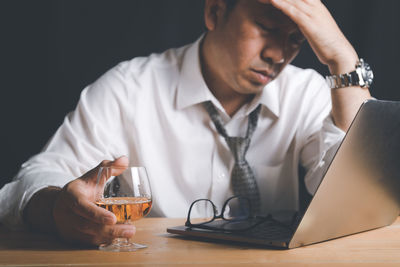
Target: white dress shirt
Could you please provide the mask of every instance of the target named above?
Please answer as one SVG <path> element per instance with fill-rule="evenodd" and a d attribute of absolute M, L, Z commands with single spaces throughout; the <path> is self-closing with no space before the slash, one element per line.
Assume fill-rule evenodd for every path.
<path fill-rule="evenodd" d="M 333 124 L 330 114 L 331 108 L 330 90 L 321 76 L 312 70 L 304 70 L 290 65 L 258 95 L 248 104 L 244 106 L 232 117 L 228 116 L 219 102 L 209 90 L 201 74 L 199 56 L 199 41 L 181 48 L 168 50 L 161 54 L 153 54 L 148 57 L 140 57 L 120 64 L 109 71 L 83 91 L 75 111 L 67 115 L 63 123 L 42 151 L 23 164 L 21 169 L 13 181 L 3 187 L 0 192 L 1 211 L 0 221 L 15 228 L 23 225 L 21 214 L 26 204 L 35 192 L 48 186 L 62 186 L 96 166 L 104 159 L 114 159 L 122 155 L 128 156 L 131 165 L 145 166 L 148 171 L 153 197 L 153 206 L 150 216 L 185 217 L 191 203 L 198 198 L 209 198 L 219 207 L 232 193 L 230 185 L 230 171 L 233 166 L 234 159 L 223 137 L 218 134 L 208 114 L 201 103 L 210 100 L 215 104 L 225 122 L 225 126 L 230 136 L 244 136 L 247 128 L 247 116 L 258 104 L 262 105 L 257 128 L 254 133 L 246 157 L 256 176 L 262 203 L 261 209 L 265 213 L 278 209 L 299 209 L 299 187 L 298 167 L 301 163 L 307 171 L 305 182 L 310 193 L 314 193 L 326 168 L 344 135 L 342 131 Z"/>

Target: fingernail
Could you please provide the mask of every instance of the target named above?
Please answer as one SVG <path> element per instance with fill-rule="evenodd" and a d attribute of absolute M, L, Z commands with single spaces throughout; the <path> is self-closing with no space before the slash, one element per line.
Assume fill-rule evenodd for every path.
<path fill-rule="evenodd" d="M 122 236 L 125 237 L 129 237 L 133 236 L 135 232 L 132 230 L 126 230 L 122 232 Z"/>

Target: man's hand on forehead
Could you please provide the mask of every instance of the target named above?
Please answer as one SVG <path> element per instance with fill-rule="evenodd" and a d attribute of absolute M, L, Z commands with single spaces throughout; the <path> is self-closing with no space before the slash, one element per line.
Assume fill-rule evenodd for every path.
<path fill-rule="evenodd" d="M 358 60 L 358 55 L 341 31 L 330 13 L 320 0 L 258 0 L 258 2 L 265 4 L 270 4 L 281 11 L 297 24 L 299 28 L 308 41 L 314 52 L 322 63 L 328 66 L 332 74 L 344 73 L 352 70 Z"/>

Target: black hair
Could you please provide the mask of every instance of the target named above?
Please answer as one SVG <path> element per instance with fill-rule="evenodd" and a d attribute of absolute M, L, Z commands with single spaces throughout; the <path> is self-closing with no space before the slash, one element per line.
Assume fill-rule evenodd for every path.
<path fill-rule="evenodd" d="M 226 11 L 224 17 L 226 19 L 227 19 L 230 13 L 233 9 L 237 3 L 239 1 L 237 0 L 224 0 L 226 4 Z M 204 24 L 205 31 L 208 31 L 207 27 Z"/>
<path fill-rule="evenodd" d="M 237 3 L 237 0 L 225 0 L 226 4 L 226 9 L 227 13 L 226 11 L 227 14 L 231 12 L 230 11 L 234 8 Z"/>

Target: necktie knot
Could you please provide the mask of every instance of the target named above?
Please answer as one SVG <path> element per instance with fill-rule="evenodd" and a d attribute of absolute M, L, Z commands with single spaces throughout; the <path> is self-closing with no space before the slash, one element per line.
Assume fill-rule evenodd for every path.
<path fill-rule="evenodd" d="M 245 156 L 250 144 L 250 138 L 236 137 L 226 137 L 225 139 L 234 157 L 237 164 L 242 164 L 246 161 Z"/>

